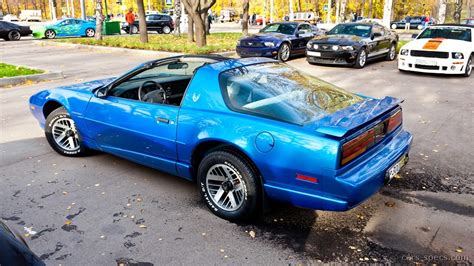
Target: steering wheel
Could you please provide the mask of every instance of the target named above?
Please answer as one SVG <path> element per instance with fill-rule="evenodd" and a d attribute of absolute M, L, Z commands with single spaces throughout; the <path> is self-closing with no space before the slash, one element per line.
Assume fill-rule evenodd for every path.
<path fill-rule="evenodd" d="M 158 102 L 162 101 L 160 102 L 162 103 L 166 101 L 166 93 L 161 84 L 158 83 L 152 80 L 148 80 L 148 81 L 143 82 L 140 86 L 138 90 L 138 98 L 140 101 L 151 102 L 155 102 L 153 98 L 159 98 Z M 153 84 L 155 88 L 150 91 L 145 92 L 144 89 L 145 88 L 147 84 Z M 156 96 L 158 97 L 153 97 Z"/>

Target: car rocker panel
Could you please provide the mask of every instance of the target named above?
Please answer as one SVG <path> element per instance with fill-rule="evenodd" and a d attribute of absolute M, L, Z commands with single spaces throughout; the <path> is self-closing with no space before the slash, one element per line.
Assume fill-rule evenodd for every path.
<path fill-rule="evenodd" d="M 416 39 L 405 45 L 400 50 L 398 68 L 404 71 L 411 71 L 427 73 L 452 74 L 465 74 L 470 61 L 472 67 L 472 56 L 474 52 L 474 46 L 472 28 L 466 27 L 440 26 L 435 26 L 430 29 L 459 29 L 471 31 L 471 41 L 443 38 L 439 37 L 431 38 L 420 38 L 423 32 Z"/>
<path fill-rule="evenodd" d="M 302 80 L 298 75 L 306 75 L 278 61 L 263 58 L 231 59 L 210 59 L 194 56 L 184 56 L 164 59 L 143 64 L 118 78 L 95 81 L 38 92 L 30 98 L 30 109 L 40 124 L 48 132 L 57 112 L 64 118 L 68 114 L 73 120 L 82 144 L 87 148 L 105 151 L 186 179 L 198 181 L 203 198 L 212 212 L 225 219 L 236 220 L 246 217 L 248 210 L 243 207 L 233 210 L 229 201 L 213 201 L 224 193 L 230 193 L 243 182 L 246 187 L 261 186 L 263 194 L 259 195 L 251 194 L 253 190 L 247 189 L 246 201 L 261 198 L 265 196 L 273 200 L 287 202 L 300 207 L 324 210 L 345 211 L 361 203 L 375 193 L 405 165 L 412 140 L 412 135 L 403 129 L 400 100 L 390 97 L 379 99 L 368 98 L 345 92 L 327 83 L 309 76 L 304 77 L 315 80 L 323 92 L 327 90 L 338 95 L 344 95 L 345 101 L 338 104 L 338 108 L 321 112 L 320 108 L 314 109 L 314 116 L 297 110 L 301 92 L 287 85 Z M 158 103 L 135 99 L 138 85 L 138 95 L 150 80 L 164 84 L 161 88 L 174 89 L 174 84 L 181 84 L 182 77 L 175 76 L 171 82 L 170 76 L 144 76 L 138 84 L 136 77 L 154 67 L 167 66 L 164 71 L 174 71 L 184 64 L 193 64 L 203 59 L 203 65 L 188 73 L 193 73 L 187 86 L 182 86 L 184 93 L 176 104 L 165 104 L 164 99 L 173 99 L 173 92 L 164 91 L 158 99 L 163 103 Z M 211 194 L 203 178 L 220 174 L 211 168 L 206 177 L 206 154 L 210 156 L 216 152 L 220 155 L 209 160 L 230 157 L 217 166 L 236 173 L 236 183 L 223 182 L 216 194 Z M 252 183 L 247 175 L 239 171 L 239 165 L 257 173 Z M 232 163 L 232 156 L 243 159 L 241 164 Z M 257 82 L 253 75 L 266 77 Z M 284 106 L 277 103 L 285 98 Z M 274 97 L 275 91 L 283 94 Z M 308 85 L 300 84 L 311 91 Z M 154 95 L 153 91 L 146 94 Z"/>

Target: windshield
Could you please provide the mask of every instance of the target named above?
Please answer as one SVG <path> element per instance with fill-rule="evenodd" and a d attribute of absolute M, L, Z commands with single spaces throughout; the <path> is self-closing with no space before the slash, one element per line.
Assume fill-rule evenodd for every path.
<path fill-rule="evenodd" d="M 295 24 L 283 24 L 278 23 L 274 24 L 270 24 L 260 30 L 260 32 L 271 33 L 280 33 L 289 35 L 293 34 L 295 30 L 297 25 Z"/>
<path fill-rule="evenodd" d="M 354 35 L 362 37 L 369 37 L 371 32 L 371 26 L 369 25 L 353 24 L 339 24 L 332 29 L 326 34 L 331 35 L 336 35 L 340 34 L 347 35 Z"/>
<path fill-rule="evenodd" d="M 276 63 L 268 63 L 236 68 L 223 72 L 220 76 L 221 86 L 224 92 L 224 96 L 230 108 L 237 111 L 252 113 L 274 119 L 301 125 L 320 118 L 325 115 L 332 113 L 361 101 L 361 97 L 342 90 L 333 85 L 296 70 L 288 65 Z"/>
<path fill-rule="evenodd" d="M 432 38 L 439 38 L 450 39 L 466 41 L 471 41 L 471 33 L 470 29 L 456 28 L 428 28 L 419 35 L 417 39 Z"/>

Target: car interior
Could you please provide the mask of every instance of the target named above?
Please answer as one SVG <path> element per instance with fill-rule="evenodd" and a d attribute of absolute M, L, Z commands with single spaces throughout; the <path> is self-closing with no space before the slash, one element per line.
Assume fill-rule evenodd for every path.
<path fill-rule="evenodd" d="M 182 58 L 175 61 L 146 68 L 116 85 L 115 84 L 108 94 L 110 96 L 123 98 L 145 102 L 178 106 L 180 105 L 187 87 L 190 82 L 192 77 L 198 68 L 206 64 L 216 62 L 212 59 L 202 58 Z"/>

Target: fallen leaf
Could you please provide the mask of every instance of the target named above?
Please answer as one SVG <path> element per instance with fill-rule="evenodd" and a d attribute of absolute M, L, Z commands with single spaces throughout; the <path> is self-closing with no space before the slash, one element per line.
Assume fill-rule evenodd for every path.
<path fill-rule="evenodd" d="M 394 207 L 395 206 L 395 202 L 391 201 L 387 201 L 386 203 L 385 201 L 385 206 L 390 207 Z"/>
<path fill-rule="evenodd" d="M 100 184 L 98 183 L 93 186 L 97 187 L 101 185 Z"/>
<path fill-rule="evenodd" d="M 206 236 L 206 233 L 202 233 L 202 236 Z"/>
<path fill-rule="evenodd" d="M 143 224 L 141 224 L 140 223 L 139 228 L 147 228 L 147 226 Z"/>
<path fill-rule="evenodd" d="M 251 237 L 251 238 L 255 238 L 256 234 L 254 231 L 250 231 L 249 234 Z"/>
<path fill-rule="evenodd" d="M 69 193 L 65 191 L 62 192 L 63 195 L 67 195 Z"/>
<path fill-rule="evenodd" d="M 350 246 L 348 247 L 352 250 L 355 250 L 357 248 L 354 246 Z"/>
<path fill-rule="evenodd" d="M 457 249 L 456 247 L 456 252 L 458 253 L 462 253 L 463 252 L 463 248 L 462 247 L 458 247 Z"/>
<path fill-rule="evenodd" d="M 226 251 L 224 249 L 220 249 L 221 254 L 222 253 Z"/>
<path fill-rule="evenodd" d="M 67 225 L 71 225 L 72 223 L 72 221 L 70 220 L 66 220 L 64 224 Z"/>

